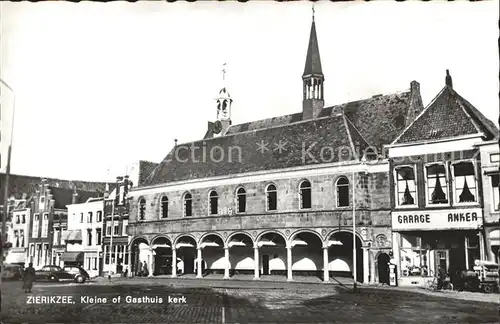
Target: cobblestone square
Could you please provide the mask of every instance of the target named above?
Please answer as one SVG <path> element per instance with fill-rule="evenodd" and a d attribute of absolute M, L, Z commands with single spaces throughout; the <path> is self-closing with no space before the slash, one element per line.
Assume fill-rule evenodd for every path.
<path fill-rule="evenodd" d="M 206 323 L 410 323 L 498 323 L 498 303 L 477 301 L 424 294 L 415 291 L 361 287 L 355 294 L 350 287 L 334 285 L 232 281 L 173 280 L 143 279 L 141 280 L 120 280 L 112 282 L 100 282 L 81 285 L 75 284 L 54 284 L 42 283 L 35 285 L 32 296 L 72 296 L 75 304 L 28 304 L 28 296 L 22 292 L 20 282 L 11 282 L 4 285 L 2 323 Z M 144 299 L 145 295 L 151 300 L 162 298 L 162 303 L 130 303 L 131 298 Z M 106 303 L 82 303 L 81 296 L 92 298 L 107 298 Z M 169 303 L 169 295 L 172 300 L 177 296 L 179 303 Z M 120 301 L 113 304 L 113 298 L 120 297 Z M 186 303 L 181 303 L 184 296 Z"/>

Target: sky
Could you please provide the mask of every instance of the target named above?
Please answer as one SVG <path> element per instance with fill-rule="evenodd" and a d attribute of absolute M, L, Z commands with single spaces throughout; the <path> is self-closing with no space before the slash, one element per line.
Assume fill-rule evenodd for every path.
<path fill-rule="evenodd" d="M 61 2 L 17 3 L 1 1 L 0 8 L 1 77 L 15 90 L 16 102 L 11 171 L 17 174 L 95 181 L 111 180 L 127 171 L 125 165 L 138 160 L 161 161 L 173 147 L 175 138 L 181 143 L 202 139 L 208 122 L 216 119 L 215 97 L 222 86 L 222 64 L 227 63 L 226 85 L 234 101 L 231 118 L 234 124 L 298 112 L 302 110 L 302 78 L 312 17 L 311 3 L 249 2 L 245 4 L 212 2 L 180 3 L 155 2 L 69 3 Z M 325 106 L 329 106 L 409 89 L 411 80 L 419 81 L 424 105 L 428 104 L 444 86 L 446 69 L 450 69 L 455 90 L 493 121 L 499 121 L 498 1 L 466 2 L 405 2 L 377 1 L 346 3 L 319 2 L 315 6 L 315 18 L 325 83 Z M 2 87 L 2 122 L 10 121 L 11 95 Z"/>

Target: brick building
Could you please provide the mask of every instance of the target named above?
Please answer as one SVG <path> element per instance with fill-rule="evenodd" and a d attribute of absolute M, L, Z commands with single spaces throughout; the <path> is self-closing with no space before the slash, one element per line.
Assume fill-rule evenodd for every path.
<path fill-rule="evenodd" d="M 498 136 L 498 130 L 496 126 L 454 90 L 451 77 L 447 71 L 444 88 L 415 120 L 391 145 L 387 146 L 390 162 L 392 221 L 394 257 L 398 264 L 400 284 L 423 284 L 425 277 L 432 277 L 440 266 L 450 273 L 460 270 L 472 270 L 476 259 L 485 259 L 485 243 L 483 227 L 483 216 L 488 215 L 487 219 L 491 220 L 490 212 L 482 209 L 490 206 L 485 197 L 489 196 L 491 192 L 483 183 L 481 154 L 478 145 L 492 140 Z"/>
<path fill-rule="evenodd" d="M 25 265 L 26 259 L 26 254 L 28 243 L 28 235 L 27 235 L 30 222 L 30 199 L 27 199 L 25 195 L 22 199 L 10 199 L 11 218 L 7 225 L 8 242 L 12 243 L 12 247 L 8 252 L 5 261 L 8 264 L 12 264 Z"/>
<path fill-rule="evenodd" d="M 324 108 L 324 83 L 315 24 L 313 19 L 303 76 L 303 112 L 235 125 L 231 121 L 231 97 L 226 87 L 222 88 L 217 99 L 217 120 L 209 123 L 205 137 L 199 141 L 176 145 L 143 183 L 130 191 L 131 203 L 128 232 L 131 237 L 129 262 L 134 273 L 139 269 L 138 264 L 146 262 L 150 274 L 195 273 L 200 276 L 206 273 L 215 273 L 229 277 L 236 273 L 251 273 L 257 278 L 269 275 L 284 275 L 291 281 L 294 275 L 315 275 L 326 281 L 333 275 L 356 275 L 358 281 L 374 281 L 378 276 L 376 261 L 380 253 L 388 253 L 391 248 L 391 223 L 389 164 L 382 150 L 383 145 L 391 143 L 414 119 L 423 109 L 418 82 L 412 81 L 409 90 Z M 356 244 L 356 267 L 354 263 L 353 240 Z M 353 234 L 353 220 L 357 227 Z"/>
<path fill-rule="evenodd" d="M 69 255 L 65 255 L 66 249 L 65 243 L 63 239 L 63 234 L 67 228 L 67 205 L 79 202 L 83 202 L 90 198 L 98 196 L 98 192 L 54 187 L 50 186 L 48 180 L 42 179 L 38 189 L 33 196 L 30 202 L 31 219 L 28 231 L 29 238 L 28 241 L 29 246 L 28 259 L 36 269 L 48 264 L 60 264 L 60 260 L 65 261 L 81 261 L 77 260 L 68 259 Z M 73 195 L 76 191 L 77 195 Z"/>

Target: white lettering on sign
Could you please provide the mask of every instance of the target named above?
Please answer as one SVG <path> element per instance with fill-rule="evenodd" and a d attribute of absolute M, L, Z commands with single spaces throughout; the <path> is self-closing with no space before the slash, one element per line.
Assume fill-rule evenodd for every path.
<path fill-rule="evenodd" d="M 233 210 L 232 208 L 224 207 L 223 208 L 219 208 L 218 210 L 218 214 L 221 215 L 231 215 L 233 214 Z"/>
<path fill-rule="evenodd" d="M 458 210 L 431 210 L 423 212 L 392 212 L 392 228 L 398 230 L 429 230 L 452 229 L 474 229 L 479 228 L 482 224 L 482 210 L 475 208 L 476 209 Z"/>

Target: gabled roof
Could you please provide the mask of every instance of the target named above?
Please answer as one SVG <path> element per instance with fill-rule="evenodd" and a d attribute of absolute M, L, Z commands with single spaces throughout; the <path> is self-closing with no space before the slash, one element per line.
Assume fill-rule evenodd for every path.
<path fill-rule="evenodd" d="M 53 178 L 49 178 L 29 176 L 11 174 L 9 178 L 9 197 L 13 196 L 20 199 L 25 193 L 27 197 L 33 196 L 38 189 L 42 179 L 46 179 L 49 186 L 60 188 L 73 189 L 75 186 L 78 190 L 89 191 L 104 192 L 105 186 L 105 182 L 95 182 L 72 180 L 65 180 Z M 4 187 L 5 179 L 5 174 L 0 172 L 0 205 L 3 204 L 5 185 Z"/>
<path fill-rule="evenodd" d="M 323 75 L 322 71 L 321 62 L 317 37 L 314 19 L 311 26 L 310 36 L 307 53 L 305 67 L 304 71 L 303 76 L 312 75 Z"/>
<path fill-rule="evenodd" d="M 350 148 L 355 147 L 355 152 L 368 145 L 353 126 L 348 123 L 342 114 L 274 127 L 238 133 L 227 136 L 203 140 L 191 143 L 181 144 L 174 148 L 146 180 L 144 185 L 154 185 L 168 182 L 202 178 L 265 170 L 273 170 L 299 166 L 333 162 L 358 160 L 359 156 L 346 154 Z M 283 144 L 283 151 L 279 151 L 279 143 Z M 341 147 L 346 147 L 347 151 L 339 152 Z M 210 152 L 214 152 L 214 158 L 210 156 Z M 202 152 L 206 152 L 205 159 Z M 175 153 L 177 149 L 177 158 Z"/>
<path fill-rule="evenodd" d="M 345 115 L 348 119 L 365 139 L 369 144 L 378 147 L 391 143 L 401 132 L 405 127 L 405 120 L 409 109 L 411 92 L 405 91 L 386 95 L 382 95 L 329 107 L 323 109 L 318 117 L 335 116 L 339 111 L 343 111 Z M 302 113 L 296 113 L 288 115 L 280 116 L 267 119 L 244 123 L 231 126 L 225 135 L 233 135 L 237 133 L 287 125 L 302 121 Z"/>
<path fill-rule="evenodd" d="M 49 187 L 50 191 L 52 195 L 52 199 L 54 199 L 54 209 L 67 209 L 66 206 L 72 203 L 73 196 L 74 190 L 70 189 L 61 188 L 55 187 Z M 76 203 L 82 203 L 86 202 L 89 198 L 95 198 L 100 194 L 96 192 L 80 190 L 75 190 L 78 194 L 77 196 Z"/>
<path fill-rule="evenodd" d="M 431 141 L 477 134 L 484 134 L 487 140 L 495 138 L 498 134 L 498 128 L 478 110 L 449 86 L 445 86 L 436 97 L 413 122 L 405 130 L 392 144 L 402 144 L 414 142 Z"/>

